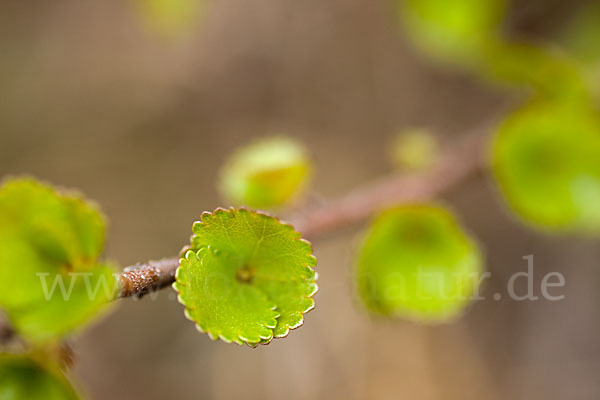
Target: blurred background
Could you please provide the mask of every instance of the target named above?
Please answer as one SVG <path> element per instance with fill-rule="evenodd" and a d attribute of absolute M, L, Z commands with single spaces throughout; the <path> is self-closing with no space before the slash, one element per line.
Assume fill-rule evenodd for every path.
<path fill-rule="evenodd" d="M 224 205 L 216 189 L 218 169 L 234 147 L 266 134 L 285 133 L 298 138 L 310 148 L 316 164 L 315 191 L 325 197 L 339 195 L 392 169 L 384 154 L 395 133 L 408 127 L 426 127 L 450 140 L 491 121 L 518 104 L 519 94 L 493 87 L 461 69 L 434 62 L 420 53 L 399 27 L 395 3 L 385 0 L 215 0 L 202 10 L 203 17 L 180 31 L 156 27 L 135 1 L 4 1 L 0 6 L 0 175 L 30 174 L 58 185 L 78 188 L 101 205 L 111 224 L 106 256 L 124 266 L 144 260 L 176 255 L 191 233 L 191 225 L 203 211 Z M 356 300 L 350 274 L 360 226 L 314 240 L 320 284 L 316 309 L 307 315 L 304 326 L 285 338 L 255 349 L 210 340 L 186 320 L 171 288 L 162 291 L 157 299 L 123 300 L 112 314 L 73 340 L 76 356 L 75 376 L 91 399 L 402 399 L 600 399 L 600 329 L 599 250 L 597 241 L 541 235 L 522 226 L 510 216 L 491 182 L 482 174 L 443 198 L 457 212 L 465 226 L 481 241 L 492 276 L 481 291 L 488 299 L 476 303 L 455 323 L 433 327 L 370 317 Z M 510 36 L 530 40 L 552 40 L 586 2 L 549 0 L 513 0 L 503 27 Z M 554 270 L 565 275 L 564 301 L 493 300 L 491 293 L 505 293 L 508 277 L 528 266 L 522 257 L 534 254 L 536 290 L 545 274 Z"/>

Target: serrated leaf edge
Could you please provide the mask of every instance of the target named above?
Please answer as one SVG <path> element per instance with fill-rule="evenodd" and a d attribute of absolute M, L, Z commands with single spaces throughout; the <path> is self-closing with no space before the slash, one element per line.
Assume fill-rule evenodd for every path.
<path fill-rule="evenodd" d="M 215 341 L 220 339 L 226 343 L 231 343 L 235 342 L 239 345 L 243 345 L 245 343 L 249 345 L 253 343 L 239 334 L 238 335 L 237 339 L 230 339 L 222 335 L 216 335 L 203 327 L 192 317 L 190 313 L 193 309 L 187 305 L 181 296 L 181 292 L 178 288 L 178 286 L 187 286 L 187 285 L 180 283 L 177 279 L 180 268 L 178 267 L 176 271 L 176 280 L 172 285 L 173 289 L 177 292 L 177 301 L 184 306 L 184 316 L 189 320 L 194 323 L 196 329 L 201 333 L 207 334 L 211 339 Z M 273 338 L 273 330 L 276 324 L 272 327 L 266 325 L 262 325 L 271 331 L 271 335 L 265 336 L 258 335 L 261 340 L 267 340 L 270 342 Z M 203 250 L 194 251 L 192 250 L 188 250 L 185 255 L 185 257 L 180 259 L 180 267 L 182 262 L 190 253 L 199 258 L 199 253 L 203 252 Z M 273 306 L 270 310 L 275 310 L 277 306 Z M 279 317 L 279 313 L 275 319 L 275 320 Z"/>
<path fill-rule="evenodd" d="M 311 279 L 315 289 L 308 295 L 303 298 L 311 300 L 311 304 L 308 308 L 301 312 L 301 318 L 299 322 L 293 326 L 287 326 L 284 334 L 274 335 L 273 333 L 275 326 L 272 328 L 265 326 L 272 331 L 271 337 L 267 338 L 263 338 L 266 342 L 261 341 L 256 343 L 247 341 L 239 337 L 244 342 L 233 341 L 241 346 L 245 342 L 250 347 L 255 348 L 259 345 L 269 345 L 274 338 L 284 338 L 288 336 L 290 331 L 301 327 L 304 323 L 304 315 L 311 311 L 315 308 L 315 302 L 313 296 L 319 291 L 319 287 L 317 283 L 318 277 L 318 273 L 313 269 L 317 264 L 317 258 L 313 255 L 314 251 L 311 242 L 303 238 L 301 233 L 296 230 L 290 223 L 283 221 L 278 217 L 264 211 L 252 210 L 246 207 L 228 207 L 230 208 L 217 207 L 213 212 L 207 211 L 202 212 L 199 220 L 194 222 L 192 227 L 204 224 L 203 219 L 208 216 L 213 216 L 219 213 L 247 212 L 252 214 L 259 215 L 273 219 L 278 223 L 295 233 L 293 240 L 301 241 L 308 245 L 310 252 L 310 257 L 312 260 L 312 265 L 306 265 L 305 267 L 310 269 L 314 274 Z M 206 333 L 212 340 L 216 340 L 220 339 L 227 343 L 231 343 L 232 341 L 205 331 L 197 322 L 192 319 L 188 312 L 188 308 L 181 297 L 179 291 L 176 287 L 178 283 L 177 278 L 182 258 L 180 258 L 180 263 L 175 275 L 176 280 L 172 285 L 173 289 L 178 293 L 177 298 L 178 302 L 185 307 L 184 314 L 188 320 L 194 322 L 197 330 L 202 333 Z M 189 239 L 191 244 L 196 234 L 192 234 Z M 193 249 L 188 251 L 193 253 Z"/>

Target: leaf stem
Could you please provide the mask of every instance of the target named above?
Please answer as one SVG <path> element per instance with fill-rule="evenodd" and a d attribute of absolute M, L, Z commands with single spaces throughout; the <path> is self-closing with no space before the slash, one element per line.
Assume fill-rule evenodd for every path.
<path fill-rule="evenodd" d="M 485 130 L 480 129 L 467 135 L 441 155 L 433 167 L 424 172 L 414 173 L 396 173 L 360 187 L 346 195 L 317 206 L 309 206 L 292 216 L 288 221 L 305 236 L 311 238 L 363 221 L 384 208 L 406 203 L 430 199 L 456 186 L 471 176 L 485 165 L 486 146 L 489 136 L 483 132 L 489 131 L 487 125 Z M 175 280 L 175 272 L 179 264 L 179 257 L 138 264 L 127 268 L 120 274 L 121 286 L 120 297 L 141 296 L 169 285 Z"/>
<path fill-rule="evenodd" d="M 176 269 L 179 265 L 179 257 L 175 258 L 167 258 L 157 261 L 151 261 L 144 263 L 140 263 L 126 268 L 120 275 L 120 291 L 119 298 L 134 296 L 141 297 L 146 294 L 170 285 L 174 282 Z"/>

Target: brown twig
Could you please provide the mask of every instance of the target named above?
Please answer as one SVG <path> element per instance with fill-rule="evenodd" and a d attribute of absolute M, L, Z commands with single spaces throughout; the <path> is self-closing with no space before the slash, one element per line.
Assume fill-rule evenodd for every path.
<path fill-rule="evenodd" d="M 488 135 L 479 130 L 466 136 L 442 155 L 434 166 L 426 172 L 414 173 L 397 173 L 361 187 L 347 195 L 315 207 L 309 207 L 290 218 L 290 223 L 305 236 L 310 238 L 349 225 L 362 221 L 384 208 L 404 203 L 430 199 L 453 187 L 467 178 L 484 165 Z M 121 288 L 120 297 L 139 296 L 172 284 L 180 258 L 170 258 L 136 265 L 125 269 L 121 276 Z"/>
<path fill-rule="evenodd" d="M 143 296 L 143 295 L 153 291 L 158 290 L 173 283 L 175 279 L 175 273 L 179 263 L 179 258 L 168 258 L 157 261 L 150 261 L 146 263 L 142 263 L 126 268 L 120 275 L 120 293 L 119 297 Z"/>
<path fill-rule="evenodd" d="M 4 345 L 10 342 L 14 336 L 15 334 L 14 330 L 13 329 L 6 319 L 4 319 L 1 315 L 0 318 L 0 346 Z"/>
<path fill-rule="evenodd" d="M 426 172 L 416 173 L 397 173 L 368 184 L 355 190 L 347 195 L 299 213 L 291 219 L 290 223 L 307 237 L 312 237 L 332 231 L 338 228 L 362 221 L 385 208 L 404 203 L 429 199 L 453 187 L 467 178 L 485 164 L 485 147 L 487 143 L 488 136 L 479 132 L 468 135 L 442 155 L 436 164 Z"/>

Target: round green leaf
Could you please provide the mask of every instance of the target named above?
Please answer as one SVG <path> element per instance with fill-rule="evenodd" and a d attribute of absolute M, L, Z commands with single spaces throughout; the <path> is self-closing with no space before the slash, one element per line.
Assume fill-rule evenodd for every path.
<path fill-rule="evenodd" d="M 211 338 L 252 345 L 269 342 L 274 337 L 285 337 L 290 330 L 303 324 L 303 315 L 314 307 L 312 296 L 317 291 L 316 276 L 313 268 L 316 264 L 311 247 L 291 226 L 282 223 L 273 217 L 244 209 L 218 209 L 213 213 L 203 213 L 201 221 L 194 224 L 190 249 L 181 260 L 173 287 L 179 294 L 179 301 L 186 307 L 186 316 L 195 323 L 200 331 L 208 333 Z"/>
<path fill-rule="evenodd" d="M 600 123 L 597 113 L 588 109 L 551 103 L 533 105 L 516 113 L 501 126 L 493 143 L 493 172 L 508 203 L 518 216 L 532 225 L 547 231 L 568 232 L 580 231 L 597 234 L 600 230 Z"/>
<path fill-rule="evenodd" d="M 221 188 L 225 197 L 235 204 L 261 208 L 267 208 L 279 206 L 289 202 L 301 194 L 306 187 L 311 171 L 311 164 L 306 151 L 299 143 L 289 138 L 275 137 L 260 140 L 235 152 L 231 158 L 224 167 L 221 174 Z"/>
<path fill-rule="evenodd" d="M 6 354 L 0 355 L 0 400 L 33 400 L 37 399 L 52 400 L 76 400 L 80 398 L 65 377 L 58 371 L 45 368 L 28 357 Z"/>
<path fill-rule="evenodd" d="M 103 217 L 95 206 L 73 193 L 58 193 L 49 186 L 41 184 L 32 179 L 17 179 L 8 181 L 0 189 L 0 307 L 4 308 L 12 323 L 21 335 L 35 341 L 46 341 L 67 333 L 93 318 L 114 295 L 116 282 L 112 274 L 112 268 L 98 263 L 97 259 L 102 251 L 106 229 Z"/>
<path fill-rule="evenodd" d="M 433 206 L 404 206 L 385 211 L 378 216 L 369 229 L 359 251 L 356 275 L 358 291 L 368 309 L 376 313 L 424 322 L 435 322 L 444 321 L 457 315 L 464 309 L 477 287 L 482 269 L 482 258 L 476 245 L 459 226 L 453 216 L 444 209 Z"/>

